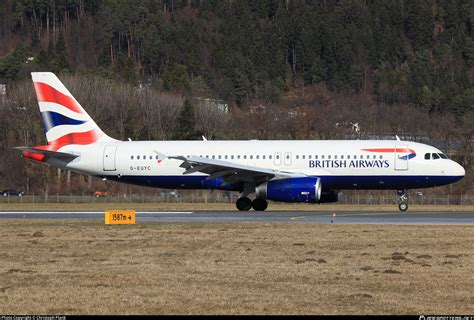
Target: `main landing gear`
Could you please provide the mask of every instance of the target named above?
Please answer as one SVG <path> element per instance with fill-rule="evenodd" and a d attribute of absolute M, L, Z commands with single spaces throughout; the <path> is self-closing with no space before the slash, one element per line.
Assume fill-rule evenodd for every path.
<path fill-rule="evenodd" d="M 408 207 L 408 202 L 409 198 L 408 193 L 404 190 L 397 190 L 398 202 L 398 206 L 400 211 L 407 211 Z"/>
<path fill-rule="evenodd" d="M 237 209 L 240 211 L 248 211 L 252 208 L 256 211 L 265 211 L 268 205 L 267 201 L 265 199 L 257 198 L 252 201 L 252 200 L 247 197 L 242 197 L 237 200 L 236 205 Z"/>

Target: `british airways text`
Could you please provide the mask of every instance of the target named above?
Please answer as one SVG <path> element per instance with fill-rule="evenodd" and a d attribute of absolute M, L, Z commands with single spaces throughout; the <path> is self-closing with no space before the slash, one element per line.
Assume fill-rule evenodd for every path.
<path fill-rule="evenodd" d="M 309 167 L 312 168 L 389 168 L 389 161 L 387 160 L 328 160 L 309 160 Z"/>

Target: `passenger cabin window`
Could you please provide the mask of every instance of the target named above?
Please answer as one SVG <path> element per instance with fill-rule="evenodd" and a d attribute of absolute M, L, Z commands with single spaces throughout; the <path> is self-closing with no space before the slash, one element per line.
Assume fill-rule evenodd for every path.
<path fill-rule="evenodd" d="M 296 159 L 298 160 L 299 159 L 299 155 L 296 155 Z"/>
<path fill-rule="evenodd" d="M 131 157 L 131 160 L 135 159 L 134 158 L 133 154 Z"/>
<path fill-rule="evenodd" d="M 140 156 L 137 156 L 137 160 L 140 160 Z"/>
<path fill-rule="evenodd" d="M 269 155 L 269 159 L 271 160 L 272 159 L 272 155 Z"/>

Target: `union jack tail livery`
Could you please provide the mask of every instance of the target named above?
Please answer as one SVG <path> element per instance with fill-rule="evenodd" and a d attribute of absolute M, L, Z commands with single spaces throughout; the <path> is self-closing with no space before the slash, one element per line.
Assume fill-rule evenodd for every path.
<path fill-rule="evenodd" d="M 73 144 L 85 145 L 97 142 L 115 141 L 104 133 L 82 107 L 57 77 L 55 74 L 47 72 L 33 72 L 32 76 L 40 111 L 43 128 L 45 132 L 49 150 L 55 151 L 63 146 Z"/>

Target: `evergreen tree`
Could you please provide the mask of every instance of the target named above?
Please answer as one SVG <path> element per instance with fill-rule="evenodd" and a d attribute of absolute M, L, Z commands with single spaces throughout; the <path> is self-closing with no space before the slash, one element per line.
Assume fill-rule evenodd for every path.
<path fill-rule="evenodd" d="M 168 90 L 172 90 L 180 92 L 185 93 L 189 92 L 190 88 L 190 81 L 186 66 L 180 64 L 176 64 L 172 69 L 168 69 L 162 76 L 164 89 Z"/>
<path fill-rule="evenodd" d="M 174 136 L 174 139 L 179 140 L 188 140 L 195 139 L 197 135 L 195 128 L 195 111 L 193 106 L 190 101 L 186 99 L 177 119 L 177 124 Z"/>
<path fill-rule="evenodd" d="M 471 37 L 466 37 L 465 44 L 464 54 L 467 62 L 469 66 L 474 66 L 474 39 L 473 41 Z"/>
<path fill-rule="evenodd" d="M 24 47 L 20 46 L 12 53 L 4 58 L 0 58 L 0 79 L 9 80 L 15 80 L 19 74 L 22 67 L 26 59 L 26 55 Z"/>
<path fill-rule="evenodd" d="M 431 10 L 432 0 L 419 0 L 417 1 L 407 1 L 408 8 L 408 12 L 407 17 L 405 22 L 406 34 L 408 38 L 412 41 L 412 45 L 416 50 L 428 48 L 432 43 L 432 38 L 433 22 Z"/>

